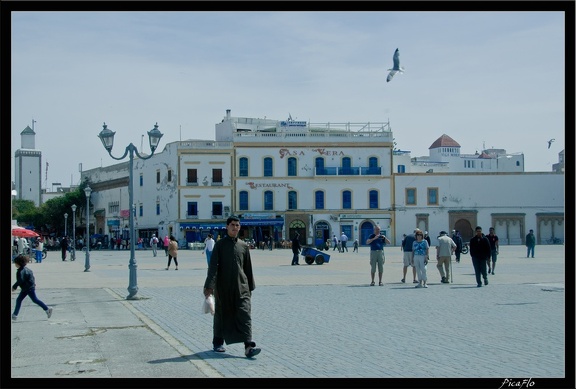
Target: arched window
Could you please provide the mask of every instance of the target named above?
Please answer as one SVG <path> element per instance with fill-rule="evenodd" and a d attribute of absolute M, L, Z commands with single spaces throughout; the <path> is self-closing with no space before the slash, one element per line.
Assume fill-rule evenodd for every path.
<path fill-rule="evenodd" d="M 297 176 L 297 160 L 295 157 L 292 157 L 288 158 L 288 176 Z"/>
<path fill-rule="evenodd" d="M 342 208 L 345 209 L 351 209 L 352 207 L 351 191 L 347 190 L 346 190 L 342 192 Z"/>
<path fill-rule="evenodd" d="M 319 190 L 315 192 L 315 209 L 323 209 L 325 208 L 324 201 L 324 192 Z"/>
<path fill-rule="evenodd" d="M 342 160 L 342 165 L 341 174 L 347 175 L 352 174 L 351 163 L 351 158 L 349 157 L 343 157 Z"/>
<path fill-rule="evenodd" d="M 271 157 L 267 157 L 265 158 L 264 159 L 264 177 L 272 177 L 273 175 L 273 160 Z"/>
<path fill-rule="evenodd" d="M 240 191 L 239 194 L 239 210 L 240 210 L 244 211 L 249 209 L 248 204 L 249 204 L 248 199 L 248 192 L 246 191 Z"/>
<path fill-rule="evenodd" d="M 244 157 L 241 157 L 239 160 L 239 176 L 242 177 L 247 177 L 248 175 L 248 158 Z"/>
<path fill-rule="evenodd" d="M 315 158 L 315 162 L 316 174 L 320 174 L 324 175 L 326 174 L 325 167 L 324 168 L 325 163 L 324 158 L 320 157 L 316 157 L 318 158 Z"/>
<path fill-rule="evenodd" d="M 368 174 L 379 174 L 379 170 L 378 159 L 377 157 L 370 157 L 368 160 L 369 166 L 368 170 Z"/>
<path fill-rule="evenodd" d="M 379 208 L 378 199 L 378 193 L 376 190 L 372 190 L 370 191 L 369 192 L 369 208 L 371 209 L 375 209 Z"/>
<path fill-rule="evenodd" d="M 288 209 L 293 210 L 297 209 L 297 195 L 296 191 L 289 191 L 288 194 Z"/>
<path fill-rule="evenodd" d="M 274 208 L 274 201 L 273 192 L 271 191 L 265 191 L 264 194 L 264 209 L 267 210 L 273 210 Z"/>

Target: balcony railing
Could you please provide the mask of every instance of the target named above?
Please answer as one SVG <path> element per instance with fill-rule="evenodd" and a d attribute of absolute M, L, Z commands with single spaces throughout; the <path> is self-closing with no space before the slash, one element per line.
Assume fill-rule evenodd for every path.
<path fill-rule="evenodd" d="M 315 168 L 315 175 L 318 176 L 378 176 L 382 174 L 382 167 L 325 167 L 323 168 Z"/>

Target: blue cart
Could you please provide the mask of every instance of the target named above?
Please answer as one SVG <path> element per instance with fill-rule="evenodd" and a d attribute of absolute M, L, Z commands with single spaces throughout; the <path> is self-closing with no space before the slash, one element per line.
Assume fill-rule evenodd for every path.
<path fill-rule="evenodd" d="M 330 255 L 317 250 L 311 247 L 304 247 L 300 253 L 305 257 L 305 262 L 309 265 L 316 263 L 317 265 L 321 265 L 326 262 L 327 264 L 330 259 Z"/>

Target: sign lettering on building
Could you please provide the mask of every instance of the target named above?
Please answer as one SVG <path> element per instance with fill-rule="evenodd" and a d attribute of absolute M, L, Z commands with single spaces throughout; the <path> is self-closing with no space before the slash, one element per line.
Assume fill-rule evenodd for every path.
<path fill-rule="evenodd" d="M 279 154 L 281 159 L 285 157 L 286 156 L 303 156 L 305 155 L 304 151 L 300 150 L 292 150 L 285 148 L 281 148 L 283 149 L 279 149 Z M 327 150 L 323 148 L 317 148 L 319 149 L 314 149 L 311 151 L 319 153 L 320 155 L 329 156 L 342 156 L 346 155 L 343 151 L 333 150 Z"/>
<path fill-rule="evenodd" d="M 322 155 L 331 156 L 337 156 L 341 155 L 341 156 L 345 155 L 343 151 L 329 150 L 327 150 L 323 148 L 317 148 L 319 149 L 314 149 L 311 151 L 315 151 Z"/>
<path fill-rule="evenodd" d="M 249 185 L 251 189 L 264 188 L 282 188 L 295 189 L 288 183 L 261 183 L 247 182 L 246 185 Z"/>
<path fill-rule="evenodd" d="M 288 149 L 284 148 L 279 150 L 280 157 L 281 159 L 285 157 L 286 156 L 302 156 L 306 154 L 302 151 L 292 151 Z"/>

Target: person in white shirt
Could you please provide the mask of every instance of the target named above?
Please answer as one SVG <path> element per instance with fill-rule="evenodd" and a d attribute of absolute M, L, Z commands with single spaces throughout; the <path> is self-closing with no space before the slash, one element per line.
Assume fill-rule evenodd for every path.
<path fill-rule="evenodd" d="M 205 247 L 202 253 L 206 255 L 207 262 L 208 266 L 210 265 L 210 261 L 211 259 L 212 253 L 215 243 L 213 239 L 213 235 L 212 234 L 208 234 L 208 235 L 204 242 L 205 243 Z"/>
<path fill-rule="evenodd" d="M 343 231 L 342 234 L 340 238 L 342 247 L 342 251 L 343 253 L 345 249 L 346 252 L 348 252 L 347 245 L 348 238 L 346 234 Z"/>
<path fill-rule="evenodd" d="M 150 245 L 152 249 L 153 253 L 153 256 L 156 257 L 157 255 L 157 251 L 158 239 L 155 234 L 153 234 L 151 239 L 150 240 Z"/>
<path fill-rule="evenodd" d="M 23 255 L 25 255 L 28 247 L 29 247 L 29 245 L 27 239 L 23 237 L 19 237 L 18 242 L 18 254 Z"/>
<path fill-rule="evenodd" d="M 441 231 L 438 240 L 438 245 L 436 246 L 437 256 L 437 267 L 440 273 L 442 283 L 449 283 L 450 273 L 450 269 L 451 255 L 455 252 L 456 248 L 456 243 L 449 237 L 445 231 Z"/>

